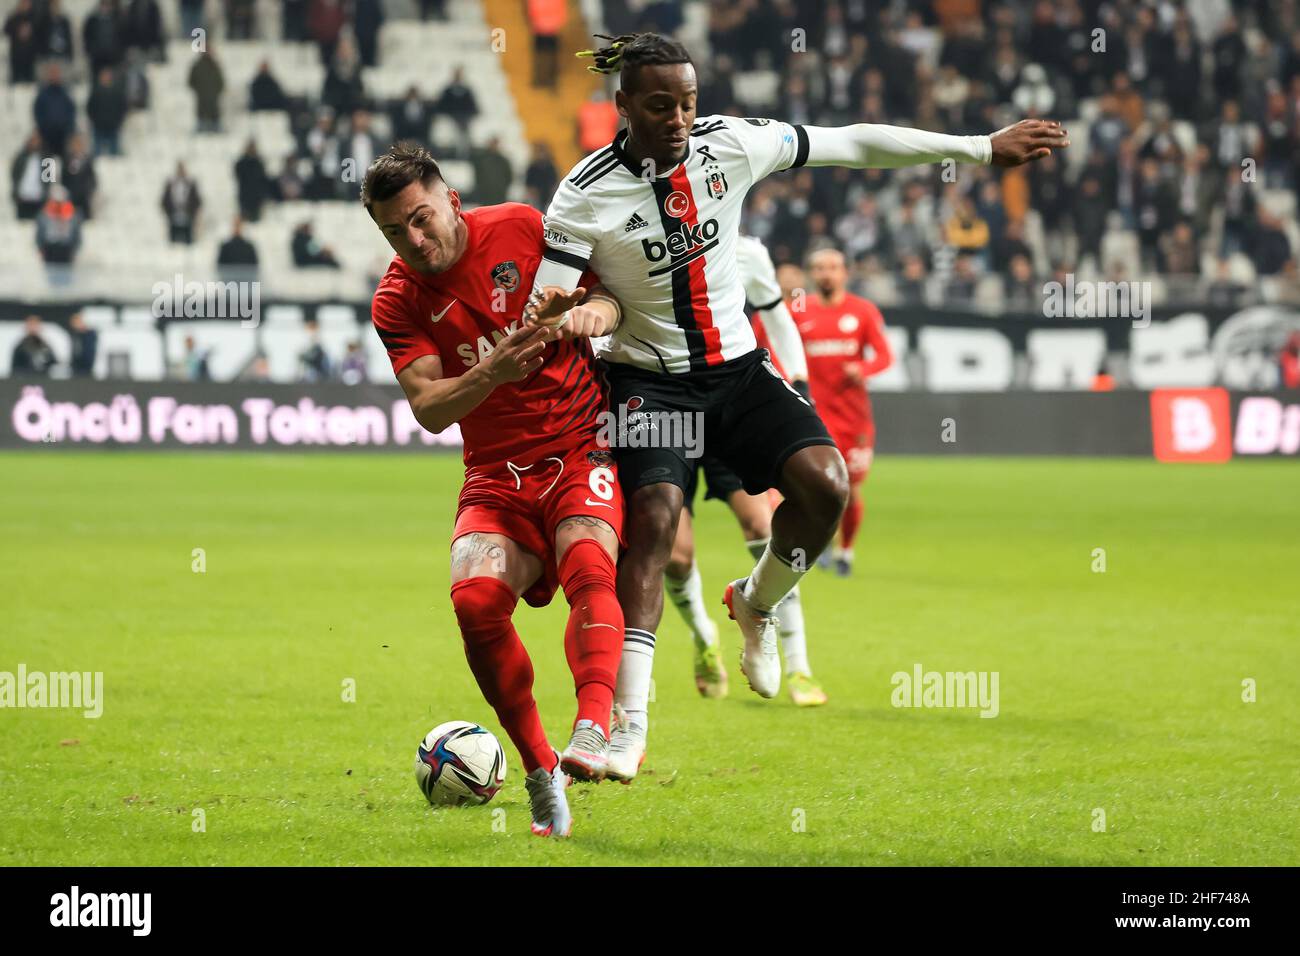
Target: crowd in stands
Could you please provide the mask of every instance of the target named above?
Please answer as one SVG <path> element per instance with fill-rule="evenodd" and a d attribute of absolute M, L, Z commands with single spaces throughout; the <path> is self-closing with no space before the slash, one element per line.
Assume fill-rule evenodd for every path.
<path fill-rule="evenodd" d="M 1217 263 L 1194 293 L 1250 297 L 1228 257 L 1243 254 L 1254 277 L 1297 277 L 1295 194 L 1300 182 L 1300 7 L 1295 2 L 1180 0 L 914 0 L 886 4 L 852 0 L 740 0 L 708 6 L 708 57 L 699 57 L 700 112 L 774 117 L 801 124 L 894 123 L 956 134 L 985 134 L 1024 116 L 1067 119 L 1090 115 L 1065 153 L 1017 172 L 962 167 L 950 183 L 932 168 L 899 171 L 812 169 L 769 179 L 749 195 L 747 228 L 767 242 L 777 262 L 799 262 L 817 244 L 836 243 L 850 254 L 859 283 L 889 273 L 900 291 L 961 304 L 983 275 L 1000 276 L 1009 305 L 1028 302 L 1046 279 L 1080 269 L 1117 279 L 1197 277 L 1205 254 Z M 607 0 L 603 5 L 608 32 L 680 31 L 684 21 L 680 5 Z M 1114 230 L 1137 236 L 1137 257 L 1103 257 L 1103 238 Z M 1261 190 L 1288 190 L 1293 198 L 1284 216 L 1268 207 Z M 1025 232 L 1030 208 L 1040 217 L 1042 235 Z"/>
<path fill-rule="evenodd" d="M 802 124 L 894 123 L 953 133 L 986 133 L 1026 115 L 1073 120 L 1073 144 L 1067 152 L 1016 171 L 964 166 L 948 177 L 937 167 L 902 170 L 803 169 L 766 180 L 749 193 L 745 229 L 767 242 L 776 262 L 799 262 L 819 243 L 836 243 L 849 254 L 859 287 L 886 276 L 901 297 L 953 304 L 971 303 L 982 280 L 996 276 L 1009 306 L 1033 302 L 1045 279 L 1076 273 L 1119 280 L 1158 275 L 1195 282 L 1196 297 L 1243 303 L 1258 293 L 1257 279 L 1297 277 L 1296 189 L 1300 184 L 1300 4 L 1292 0 L 751 0 L 705 4 L 707 29 L 691 33 L 690 3 L 603 0 L 604 30 L 676 32 L 695 52 L 700 80 L 699 113 L 770 116 Z M 383 0 L 284 0 L 280 35 L 318 47 L 325 78 L 316 96 L 287 96 L 272 62 L 264 62 L 246 92 L 248 110 L 285 112 L 296 144 L 288 156 L 264 156 L 253 139 L 234 163 L 240 221 L 257 222 L 268 202 L 352 200 L 369 160 L 398 138 L 418 139 L 474 167 L 471 206 L 520 197 L 544 209 L 561 171 L 539 142 L 525 170 L 514 170 L 496 141 L 473 143 L 469 127 L 482 108 L 460 70 L 438 91 L 412 87 L 391 101 L 367 91 L 361 68 L 379 64 Z M 73 261 L 82 223 L 95 214 L 95 156 L 116 155 L 124 118 L 150 102 L 145 63 L 167 56 L 158 0 L 102 0 L 79 26 L 70 23 L 57 0 L 19 0 L 6 22 L 11 83 L 39 82 L 32 135 L 18 147 L 11 168 L 13 206 L 20 218 L 37 220 L 36 238 L 47 263 Z M 210 42 L 189 71 L 197 133 L 222 129 L 226 83 L 220 51 Z M 180 0 L 182 36 L 205 25 L 205 11 L 221 9 L 227 39 L 256 38 L 264 31 L 252 0 Z M 204 191 L 181 167 L 160 186 L 171 242 L 191 242 Z M 606 92 L 578 107 L 576 136 L 586 150 L 603 146 L 618 119 Z M 536 62 L 548 63 L 563 17 L 562 5 L 532 4 Z M 306 223 L 290 236 L 295 264 L 333 269 L 339 263 Z M 222 249 L 223 266 L 248 266 L 257 253 L 235 227 Z M 69 63 L 93 85 L 83 115 L 65 86 Z M 445 3 L 426 0 L 416 6 L 425 19 L 446 18 Z M 434 143 L 434 118 L 448 120 L 458 135 Z M 42 171 L 51 158 L 61 166 L 54 183 Z"/>
<path fill-rule="evenodd" d="M 248 111 L 284 111 L 294 135 L 295 149 L 285 157 L 264 157 L 252 138 L 234 165 L 240 220 L 258 222 L 265 204 L 280 201 L 355 201 L 358 185 L 372 159 L 398 139 L 414 139 L 436 148 L 441 156 L 463 159 L 472 165 L 474 186 L 462 197 L 470 204 L 498 204 L 511 195 L 516 175 L 497 138 L 473 145 L 469 127 L 481 108 L 459 67 L 441 90 L 427 92 L 414 86 L 392 101 L 371 95 L 364 86 L 362 68 L 379 64 L 378 30 L 384 21 L 382 0 L 288 0 L 281 5 L 281 36 L 288 41 L 314 43 L 326 72 L 318 96 L 286 95 L 270 61 L 264 61 L 246 91 Z M 37 83 L 32 132 L 11 163 L 11 195 L 18 218 L 38 220 L 38 243 L 46 263 L 66 264 L 76 256 L 81 223 L 95 215 L 95 156 L 120 155 L 120 131 L 130 112 L 150 107 L 146 62 L 166 59 L 166 42 L 157 0 L 102 0 L 82 25 L 83 42 L 78 46 L 58 0 L 21 0 L 3 24 L 9 41 L 10 83 Z M 221 132 L 227 86 L 220 53 L 209 37 L 189 70 L 188 83 L 194 94 L 194 133 Z M 180 166 L 159 186 L 171 243 L 192 243 L 203 205 L 202 187 Z M 559 175 L 546 146 L 538 142 L 523 177 L 528 200 L 541 207 L 548 200 Z M 260 31 L 252 0 L 224 0 L 225 40 L 257 39 Z M 308 222 L 290 237 L 294 262 L 301 266 L 339 267 L 329 250 L 315 245 Z M 195 30 L 208 28 L 204 3 L 181 0 L 180 36 L 189 39 Z M 73 68 L 94 78 L 84 111 L 78 108 L 65 76 Z M 250 244 L 236 242 L 220 265 L 248 264 Z M 449 119 L 457 135 L 435 144 L 431 131 L 437 117 Z M 423 2 L 419 11 L 428 19 L 446 19 L 445 3 Z"/>

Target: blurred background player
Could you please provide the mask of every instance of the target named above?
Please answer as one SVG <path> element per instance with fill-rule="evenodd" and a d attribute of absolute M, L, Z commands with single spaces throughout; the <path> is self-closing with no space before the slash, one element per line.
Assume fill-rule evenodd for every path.
<path fill-rule="evenodd" d="M 695 647 L 695 683 L 700 695 L 712 698 L 726 697 L 729 682 L 718 649 L 718 628 L 705 609 L 700 572 L 694 558 L 693 508 L 700 474 L 705 477 L 706 497 L 726 501 L 736 518 L 752 559 L 758 560 L 771 538 L 772 497 L 780 498 L 775 490 L 763 495 L 747 495 L 738 476 L 721 462 L 707 455 L 701 458 L 684 496 L 684 506 L 664 577 L 666 593 L 691 631 Z M 808 373 L 799 332 L 787 306 L 770 255 L 758 238 L 741 235 L 737 247 L 739 271 L 747 299 L 759 324 L 755 330 L 760 346 L 769 346 L 777 366 L 800 393 L 808 397 Z M 817 706 L 827 702 L 827 696 L 810 671 L 799 588 L 797 584 L 776 608 L 779 640 L 787 683 L 793 702 L 799 706 Z"/>
<path fill-rule="evenodd" d="M 796 322 L 803 342 L 814 405 L 828 428 L 847 464 L 850 483 L 849 501 L 840 523 L 838 543 L 818 560 L 823 568 L 832 564 L 839 576 L 849 576 L 852 566 L 854 541 L 863 520 L 862 486 L 868 475 L 873 457 L 875 429 L 866 379 L 887 369 L 893 361 L 881 313 L 872 302 L 847 292 L 848 272 L 844 255 L 831 246 L 813 252 L 808 259 L 809 276 L 814 288 Z"/>
<path fill-rule="evenodd" d="M 368 168 L 361 200 L 396 254 L 375 293 L 371 316 L 418 423 L 432 433 L 460 423 L 466 469 L 451 546 L 451 599 L 474 678 L 522 757 L 535 835 L 567 837 L 572 821 L 564 791 L 570 776 L 597 781 L 605 775 L 611 707 L 623 634 L 623 618 L 614 587 L 624 505 L 610 453 L 597 445 L 598 418 L 607 401 L 587 343 L 558 338 L 554 330 L 521 321 L 542 251 L 542 216 L 533 207 L 510 203 L 462 211 L 459 194 L 447 185 L 429 151 L 413 143 L 400 143 Z M 511 619 L 519 597 L 536 608 L 549 603 L 558 585 L 571 605 L 564 644 L 579 706 L 569 747 L 560 755 L 548 743 L 532 692 L 533 667 Z M 569 330 L 602 331 L 617 321 L 618 307 L 612 299 L 595 297 L 569 313 Z M 586 292 L 579 287 L 564 304 L 576 306 Z"/>

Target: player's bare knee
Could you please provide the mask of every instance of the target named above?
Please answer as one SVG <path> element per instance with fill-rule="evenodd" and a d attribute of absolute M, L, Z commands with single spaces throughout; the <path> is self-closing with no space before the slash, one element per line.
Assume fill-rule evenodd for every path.
<path fill-rule="evenodd" d="M 838 521 L 848 503 L 851 487 L 846 462 L 837 451 L 825 472 L 826 480 L 825 494 L 834 513 L 833 521 Z"/>
<path fill-rule="evenodd" d="M 839 520 L 848 502 L 849 486 L 848 472 L 843 458 L 837 450 L 829 446 L 814 446 L 799 455 L 799 460 L 795 465 L 793 478 L 782 489 L 785 496 L 793 501 L 809 522 L 822 527 L 833 527 Z"/>
<path fill-rule="evenodd" d="M 555 551 L 558 561 L 562 561 L 564 557 L 574 545 L 583 540 L 593 540 L 602 547 L 605 552 L 613 561 L 617 562 L 619 545 L 618 536 L 611 525 L 600 519 L 583 515 L 576 515 L 563 519 L 557 524 L 555 532 Z"/>
<path fill-rule="evenodd" d="M 689 577 L 693 561 L 693 556 L 690 552 L 683 554 L 675 548 L 665 568 L 665 575 L 678 581 L 682 581 Z"/>
<path fill-rule="evenodd" d="M 682 505 L 682 490 L 674 485 L 662 483 L 641 488 L 636 491 L 629 506 L 629 528 L 633 530 L 629 542 L 629 549 L 635 548 L 658 555 L 666 563 L 671 555 Z"/>
<path fill-rule="evenodd" d="M 683 535 L 678 534 L 674 541 L 665 573 L 679 580 L 683 580 L 689 576 L 691 568 L 694 562 L 694 549 L 693 542 L 688 535 L 687 540 L 683 541 Z"/>

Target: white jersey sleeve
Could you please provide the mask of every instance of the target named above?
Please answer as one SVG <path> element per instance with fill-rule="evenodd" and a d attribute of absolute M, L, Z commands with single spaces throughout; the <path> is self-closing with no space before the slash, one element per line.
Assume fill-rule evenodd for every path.
<path fill-rule="evenodd" d="M 588 267 L 592 253 L 600 237 L 598 228 L 588 196 L 565 180 L 557 189 L 545 214 L 543 222 L 543 238 L 545 247 L 542 261 L 535 275 L 534 291 L 546 286 L 557 286 L 570 290 L 576 288 L 583 273 Z"/>
<path fill-rule="evenodd" d="M 737 259 L 747 300 L 753 308 L 763 310 L 784 298 L 776 275 L 775 267 L 765 246 L 756 237 L 741 235 L 737 244 Z"/>
<path fill-rule="evenodd" d="M 808 155 L 808 137 L 803 127 L 765 118 L 753 118 L 735 119 L 728 117 L 727 122 L 748 160 L 753 182 L 759 181 L 772 173 L 804 165 Z"/>
<path fill-rule="evenodd" d="M 840 127 L 808 127 L 802 130 L 807 144 L 805 158 L 808 166 L 844 166 L 852 168 L 894 168 L 940 162 L 948 159 L 967 164 L 990 164 L 992 157 L 991 136 L 950 135 L 903 127 L 863 123 Z"/>
<path fill-rule="evenodd" d="M 770 255 L 761 241 L 754 237 L 741 235 L 737 247 L 737 257 L 740 274 L 747 301 L 757 313 L 781 367 L 791 379 L 807 379 L 807 366 L 802 341 L 796 324 L 784 302 L 783 296 Z"/>

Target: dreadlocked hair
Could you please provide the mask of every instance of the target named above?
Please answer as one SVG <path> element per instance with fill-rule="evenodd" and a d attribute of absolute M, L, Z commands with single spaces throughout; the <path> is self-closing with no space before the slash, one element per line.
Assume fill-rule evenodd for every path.
<path fill-rule="evenodd" d="M 683 45 L 676 41 L 655 33 L 636 33 L 613 37 L 597 34 L 597 38 L 610 41 L 609 45 L 597 49 L 580 51 L 575 56 L 593 58 L 595 63 L 587 68 L 589 72 L 607 75 L 619 73 L 622 79 L 622 87 L 627 91 L 629 74 L 640 66 L 691 63 L 691 58 Z"/>

